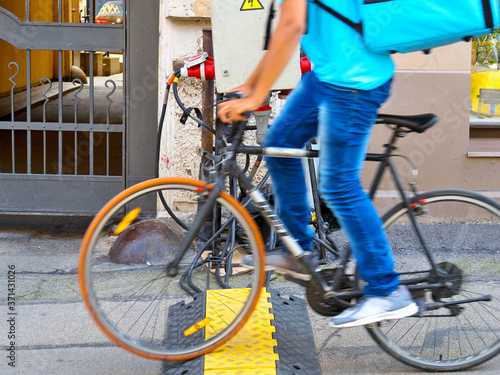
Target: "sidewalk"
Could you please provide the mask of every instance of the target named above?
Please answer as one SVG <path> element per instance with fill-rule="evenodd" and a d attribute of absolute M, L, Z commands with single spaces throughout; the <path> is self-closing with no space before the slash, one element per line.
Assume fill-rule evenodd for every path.
<path fill-rule="evenodd" d="M 3 355 L 0 356 L 0 374 L 54 374 L 161 374 L 161 363 L 141 358 L 117 347 L 104 336 L 91 320 L 81 300 L 77 278 L 78 255 L 82 234 L 65 235 L 32 231 L 0 232 L 0 274 L 6 285 L 8 266 L 15 266 L 16 275 L 15 282 L 16 313 L 15 336 L 16 347 L 15 368 L 10 367 L 6 349 L 8 342 L 7 308 L 6 303 L 2 303 L 0 310 L 2 333 L 0 343 Z M 5 287 L 0 299 L 5 302 L 7 291 Z"/>
<path fill-rule="evenodd" d="M 77 278 L 78 254 L 82 233 L 64 234 L 39 231 L 0 231 L 0 277 L 4 280 L 0 285 L 7 285 L 9 265 L 15 267 L 15 361 L 15 368 L 9 367 L 9 315 L 6 301 L 8 293 L 6 286 L 1 288 L 0 325 L 0 349 L 0 374 L 58 375 L 103 374 L 161 374 L 162 363 L 142 358 L 117 347 L 104 336 L 91 320 L 81 300 Z M 316 346 L 323 374 L 424 374 L 397 361 L 382 351 L 362 328 L 343 330 L 332 330 L 327 324 L 329 320 L 310 311 L 310 318 L 314 333 Z M 303 289 L 280 279 L 271 282 L 271 288 L 280 291 L 283 295 L 290 294 L 303 298 Z M 459 372 L 466 373 L 496 375 L 500 366 L 500 356 L 469 372 Z"/>

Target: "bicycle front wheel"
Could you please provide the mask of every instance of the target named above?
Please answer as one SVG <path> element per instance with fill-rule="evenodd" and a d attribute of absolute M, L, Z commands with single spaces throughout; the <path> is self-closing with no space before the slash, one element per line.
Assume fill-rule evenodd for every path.
<path fill-rule="evenodd" d="M 447 285 L 439 289 L 411 290 L 415 301 L 427 307 L 422 315 L 382 323 L 367 330 L 382 348 L 397 359 L 414 367 L 437 371 L 448 371 L 468 368 L 484 362 L 500 352 L 500 204 L 477 193 L 457 190 L 441 190 L 422 194 L 414 198 L 411 205 L 433 256 L 446 277 Z M 401 273 L 401 282 L 423 276 L 431 285 L 437 271 L 431 270 L 420 241 L 409 218 L 407 206 L 400 204 L 388 212 L 383 218 L 389 240 L 392 247 L 397 270 Z"/>
<path fill-rule="evenodd" d="M 212 187 L 201 181 L 182 178 L 161 178 L 143 182 L 124 191 L 111 200 L 96 216 L 85 234 L 80 254 L 79 271 L 80 284 L 86 306 L 97 324 L 110 339 L 120 346 L 138 355 L 157 360 L 184 360 L 205 354 L 225 343 L 241 329 L 254 309 L 265 281 L 263 240 L 255 223 L 240 203 L 226 193 L 220 193 L 216 200 L 221 207 L 223 221 L 230 221 L 241 232 L 238 241 L 239 247 L 254 257 L 255 269 L 236 275 L 233 253 L 221 255 L 218 250 L 229 247 L 223 242 L 230 241 L 228 226 L 222 228 L 216 238 L 207 244 L 195 238 L 176 268 L 168 267 L 178 252 L 185 231 L 174 233 L 169 225 L 169 215 L 159 209 L 158 191 L 181 202 L 183 210 L 194 209 L 210 195 Z M 215 279 L 214 270 L 222 265 L 226 272 L 231 273 L 230 284 L 221 288 Z"/>

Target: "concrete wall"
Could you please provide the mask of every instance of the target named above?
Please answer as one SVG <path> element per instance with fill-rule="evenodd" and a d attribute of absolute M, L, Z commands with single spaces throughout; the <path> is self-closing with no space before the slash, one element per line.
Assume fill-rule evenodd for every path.
<path fill-rule="evenodd" d="M 419 172 L 416 181 L 420 191 L 447 188 L 457 188 L 479 191 L 500 200 L 500 168 L 498 158 L 491 157 L 473 158 L 467 156 L 470 144 L 469 133 L 471 44 L 463 42 L 436 49 L 430 57 L 420 52 L 393 57 L 398 67 L 392 90 L 393 96 L 380 113 L 408 114 L 435 113 L 441 120 L 424 134 L 410 134 L 400 142 L 401 154 L 408 156 L 418 168 Z M 389 133 L 386 129 L 377 127 L 372 137 L 370 151 L 380 151 L 381 145 L 387 142 Z M 399 157 L 396 163 L 406 183 L 410 181 L 412 174 L 408 162 Z M 394 188 L 392 183 L 385 182 L 381 196 L 393 196 Z M 374 166 L 367 163 L 364 179 L 366 185 L 373 173 Z M 377 202 L 382 207 L 392 200 L 379 198 Z"/>
<path fill-rule="evenodd" d="M 210 28 L 210 14 L 209 1 L 164 0 L 161 4 L 160 39 L 160 111 L 163 102 L 166 80 L 173 71 L 173 62 L 186 60 L 190 57 L 202 51 L 202 32 L 204 28 Z M 170 93 L 163 140 L 161 158 L 161 176 L 182 176 L 198 178 L 199 165 L 200 159 L 196 153 L 196 149 L 201 145 L 201 132 L 196 123 L 189 119 L 185 125 L 180 124 L 179 120 L 182 114 L 171 93 Z M 201 81 L 194 79 L 184 79 L 179 82 L 179 94 L 186 106 L 201 107 Z"/>
<path fill-rule="evenodd" d="M 435 49 L 430 56 L 419 53 L 393 56 L 398 67 L 393 86 L 393 97 L 380 112 L 386 113 L 405 114 L 434 113 L 440 117 L 439 123 L 423 134 L 411 134 L 400 141 L 401 153 L 410 157 L 419 170 L 417 181 L 420 191 L 445 188 L 461 188 L 484 192 L 500 200 L 500 172 L 497 158 L 471 158 L 467 156 L 469 145 L 469 131 L 471 43 L 458 43 L 451 46 Z M 172 62 L 202 52 L 202 28 L 210 27 L 209 0 L 170 0 L 163 3 L 161 42 L 161 99 L 166 75 L 171 72 Z M 199 157 L 194 154 L 200 143 L 200 131 L 191 120 L 184 126 L 178 123 L 180 113 L 171 96 L 166 123 L 167 130 L 163 140 L 162 165 L 162 175 L 172 176 L 176 175 L 197 177 Z M 181 80 L 180 93 L 188 106 L 201 106 L 201 86 L 199 80 Z M 382 211 L 393 201 L 394 186 L 386 180 L 383 185 L 380 197 L 376 201 Z M 376 127 L 369 151 L 380 151 L 381 145 L 387 142 L 389 133 L 384 127 Z M 411 168 L 401 157 L 396 162 L 406 185 L 412 178 Z M 363 178 L 366 187 L 374 171 L 374 163 L 367 163 Z M 280 103 L 274 103 L 274 108 L 279 108 Z"/>
<path fill-rule="evenodd" d="M 173 72 L 173 63 L 177 61 L 183 61 L 196 54 L 203 52 L 203 41 L 202 37 L 203 29 L 211 27 L 209 0 L 171 0 L 161 2 L 160 43 L 160 111 L 163 102 L 166 78 Z M 182 113 L 176 103 L 172 93 L 170 93 L 162 143 L 160 162 L 160 176 L 180 176 L 198 178 L 201 159 L 197 152 L 201 145 L 201 130 L 195 122 L 189 119 L 184 126 L 179 121 Z M 202 85 L 200 80 L 192 78 L 179 80 L 179 95 L 186 107 L 202 107 Z M 171 204 L 184 210 L 189 209 L 184 204 L 181 197 L 171 197 Z M 273 103 L 274 113 L 278 110 L 279 104 L 274 98 Z M 265 173 L 264 167 L 256 178 L 262 178 Z M 256 144 L 253 140 L 249 139 L 247 144 Z M 197 207 L 191 207 L 194 211 Z"/>

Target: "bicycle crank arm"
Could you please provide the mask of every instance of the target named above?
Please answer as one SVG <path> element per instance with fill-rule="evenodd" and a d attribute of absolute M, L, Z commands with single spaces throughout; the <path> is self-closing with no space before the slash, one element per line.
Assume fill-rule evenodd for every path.
<path fill-rule="evenodd" d="M 285 274 L 283 275 L 286 280 L 302 286 L 305 287 L 307 287 L 310 281 L 306 280 L 299 279 L 294 277 L 293 276 L 288 274 Z"/>
<path fill-rule="evenodd" d="M 484 296 L 479 298 L 475 298 L 456 301 L 444 302 L 437 302 L 426 304 L 424 304 L 424 309 L 427 311 L 432 310 L 436 310 L 441 308 L 445 308 L 459 305 L 469 303 L 485 301 L 489 301 L 493 300 L 491 295 L 486 295 Z"/>

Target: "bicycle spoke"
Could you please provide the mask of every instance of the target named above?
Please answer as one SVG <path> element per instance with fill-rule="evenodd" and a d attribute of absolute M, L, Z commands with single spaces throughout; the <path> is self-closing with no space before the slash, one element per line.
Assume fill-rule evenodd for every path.
<path fill-rule="evenodd" d="M 396 270 L 400 272 L 402 282 L 410 286 L 412 293 L 430 309 L 418 315 L 397 321 L 391 321 L 368 331 L 384 350 L 406 363 L 418 368 L 456 370 L 477 365 L 500 353 L 500 231 L 500 206 L 496 203 L 469 192 L 464 193 L 454 190 L 427 193 L 414 199 L 423 206 L 416 218 L 432 254 L 442 271 L 438 273 L 429 268 L 421 243 L 406 214 L 407 208 L 403 205 L 395 207 L 384 218 L 387 235 L 391 243 L 396 264 Z M 425 292 L 411 288 L 415 279 L 421 287 L 428 276 L 436 286 L 441 282 L 443 286 L 430 288 Z"/>
<path fill-rule="evenodd" d="M 233 199 L 222 193 L 216 198 L 225 222 L 205 241 L 194 240 L 192 244 L 185 243 L 189 247 L 177 266 L 169 266 L 176 257 L 183 232 L 174 232 L 164 212 L 155 212 L 156 202 L 160 190 L 164 199 L 174 196 L 182 197 L 182 205 L 196 209 L 199 197 L 207 187 L 201 182 L 185 179 L 180 183 L 171 183 L 172 179 L 160 179 L 145 182 L 127 190 L 107 205 L 97 217 L 84 239 L 81 260 L 81 284 L 87 305 L 92 312 L 97 323 L 110 338 L 123 347 L 148 358 L 164 360 L 183 360 L 199 356 L 221 345 L 230 338 L 242 327 L 255 305 L 265 280 L 262 259 L 262 240 L 248 213 Z M 243 249 L 253 254 L 259 265 L 255 271 L 236 276 L 229 272 L 223 286 L 219 285 L 221 266 L 230 269 L 233 255 Z M 130 254 L 124 239 L 127 234 L 145 221 L 156 221 L 155 227 L 163 228 L 153 234 L 147 232 L 138 239 L 143 245 Z M 107 229 L 110 222 L 126 208 L 141 207 L 140 217 L 137 210 L 130 216 L 118 220 L 122 226 L 113 236 Z M 250 288 L 237 297 L 224 293 L 229 288 Z M 125 257 L 127 264 L 119 264 L 109 255 L 111 247 L 116 255 Z M 233 231 L 236 226 L 241 233 L 241 238 Z M 136 255 L 138 260 L 128 261 Z M 221 306 L 219 311 L 213 305 Z M 170 208 L 177 209 L 174 203 Z M 199 237 L 195 229 L 195 238 Z"/>
<path fill-rule="evenodd" d="M 159 305 L 159 303 L 154 303 L 158 301 L 159 296 L 154 296 L 152 301 L 148 304 L 146 308 L 137 318 L 135 322 L 131 326 L 128 332 L 127 333 L 131 331 L 135 324 L 139 322 L 140 320 L 146 313 L 150 308 L 154 304 L 156 305 L 152 313 L 153 314 L 156 309 Z M 148 326 L 148 324 L 151 318 L 151 314 L 149 318 L 146 322 L 145 321 L 144 327 L 139 336 L 140 339 L 145 330 Z M 166 288 L 162 289 L 165 290 L 165 289 Z M 133 307 L 132 305 L 131 308 Z"/>
<path fill-rule="evenodd" d="M 142 292 L 141 296 L 144 296 L 147 291 L 147 287 L 148 289 L 153 283 L 161 278 L 165 277 L 165 275 L 162 275 L 149 281 L 139 289 L 127 298 L 128 300 L 132 300 L 132 298 L 139 294 L 137 293 L 141 291 L 144 289 L 143 294 Z M 112 313 L 114 310 L 109 311 Z M 117 308 L 120 306 L 118 305 L 116 308 Z"/>

